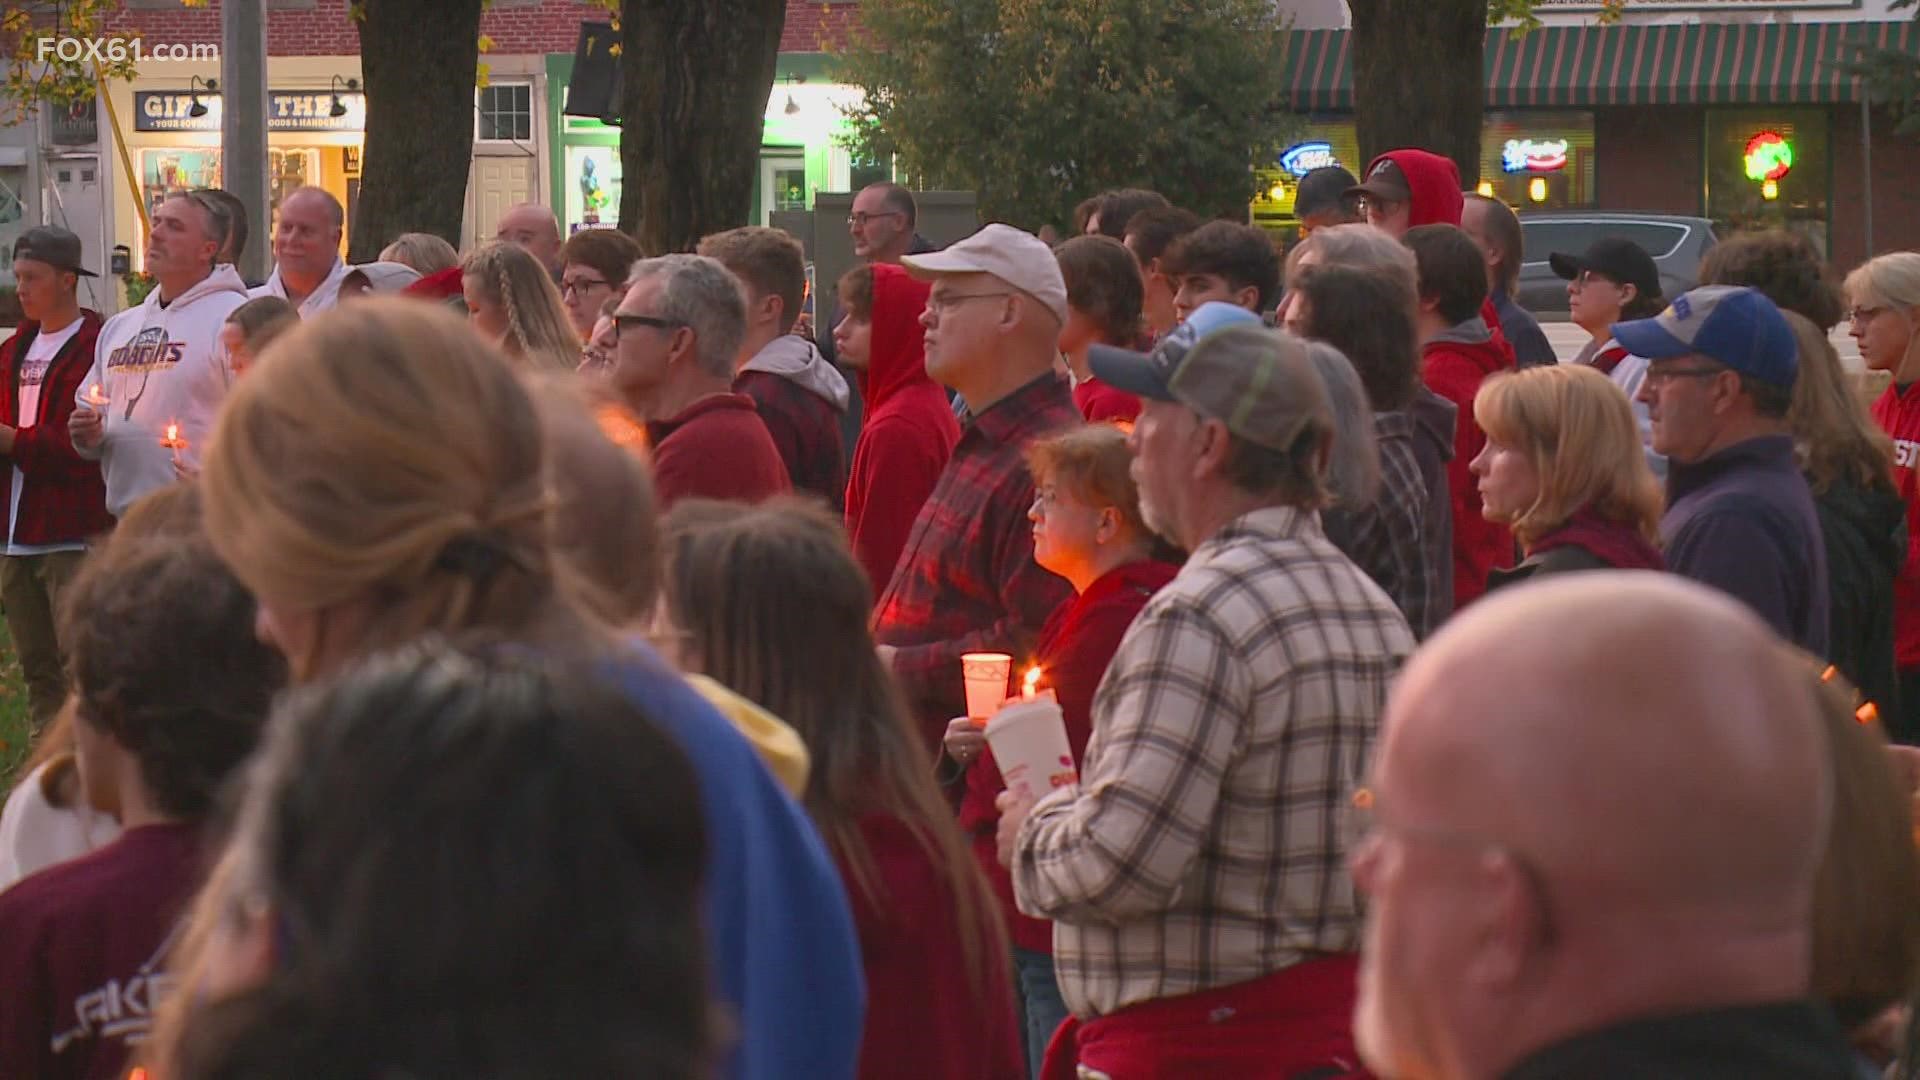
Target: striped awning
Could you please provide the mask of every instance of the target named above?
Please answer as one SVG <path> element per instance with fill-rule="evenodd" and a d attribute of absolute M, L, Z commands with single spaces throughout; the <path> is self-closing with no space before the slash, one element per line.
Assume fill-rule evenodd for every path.
<path fill-rule="evenodd" d="M 1615 105 L 1822 104 L 1858 101 L 1858 85 L 1843 66 L 1857 55 L 1859 46 L 1920 52 L 1920 29 L 1912 20 L 1775 24 L 1580 25 L 1543 27 L 1522 35 L 1490 28 L 1485 45 L 1487 107 L 1589 107 Z M 1292 109 L 1300 112 L 1349 110 L 1353 105 L 1350 33 L 1344 30 L 1292 31 L 1287 52 Z"/>

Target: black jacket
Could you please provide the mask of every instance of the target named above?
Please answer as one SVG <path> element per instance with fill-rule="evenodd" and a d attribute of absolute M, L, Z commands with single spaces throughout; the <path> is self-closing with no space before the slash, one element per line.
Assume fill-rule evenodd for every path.
<path fill-rule="evenodd" d="M 1890 720 L 1899 715 L 1893 634 L 1893 582 L 1907 551 L 1906 506 L 1894 489 L 1867 489 L 1849 484 L 1835 486 L 1814 501 L 1827 551 L 1830 604 L 1828 659 L 1876 705 L 1881 716 Z"/>
<path fill-rule="evenodd" d="M 1529 556 L 1510 569 L 1494 568 L 1489 572 L 1488 591 L 1538 575 L 1576 571 L 1610 569 L 1610 564 L 1584 547 L 1567 545 Z"/>
<path fill-rule="evenodd" d="M 1855 1061 L 1837 1024 L 1824 1007 L 1808 1003 L 1786 1003 L 1774 1005 L 1727 1008 L 1632 1021 L 1568 1040 L 1538 1052 L 1505 1074 L 1504 1080 L 1763 1080 L 1856 1080 Z"/>

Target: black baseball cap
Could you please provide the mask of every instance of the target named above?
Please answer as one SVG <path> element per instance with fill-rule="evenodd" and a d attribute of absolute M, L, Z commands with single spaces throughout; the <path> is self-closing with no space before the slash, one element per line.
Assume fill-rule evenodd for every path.
<path fill-rule="evenodd" d="M 1368 175 L 1366 182 L 1349 188 L 1347 194 L 1386 202 L 1411 203 L 1412 197 L 1410 185 L 1403 171 L 1392 159 L 1383 156 L 1374 163 Z"/>
<path fill-rule="evenodd" d="M 1623 285 L 1634 285 L 1641 296 L 1650 297 L 1659 296 L 1661 289 L 1658 268 L 1650 255 L 1636 243 L 1621 237 L 1604 237 L 1591 244 L 1585 252 L 1577 256 L 1555 252 L 1548 257 L 1551 268 L 1560 277 L 1570 281 L 1579 277 L 1582 272 L 1593 271 Z"/>
<path fill-rule="evenodd" d="M 1351 201 L 1349 192 L 1357 183 L 1353 175 L 1343 167 L 1335 165 L 1313 169 L 1302 176 L 1297 186 L 1294 209 L 1295 217 L 1302 218 L 1325 211 L 1338 208 Z"/>
<path fill-rule="evenodd" d="M 82 248 L 80 238 L 70 231 L 54 226 L 38 226 L 26 230 L 16 241 L 13 251 L 13 260 L 27 259 L 44 263 L 57 269 L 91 277 L 99 276 L 80 265 Z"/>

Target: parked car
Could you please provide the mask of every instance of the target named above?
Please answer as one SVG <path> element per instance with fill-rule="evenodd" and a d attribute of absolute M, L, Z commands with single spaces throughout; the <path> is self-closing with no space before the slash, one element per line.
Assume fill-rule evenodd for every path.
<path fill-rule="evenodd" d="M 1537 316 L 1564 317 L 1568 311 L 1567 282 L 1556 275 L 1547 261 L 1552 253 L 1580 254 L 1597 239 L 1608 236 L 1625 237 L 1649 252 L 1659 270 L 1663 295 L 1670 299 L 1692 288 L 1697 282 L 1699 266 L 1716 239 L 1711 222 L 1705 218 L 1638 213 L 1569 211 L 1520 215 L 1525 251 L 1515 300 Z"/>

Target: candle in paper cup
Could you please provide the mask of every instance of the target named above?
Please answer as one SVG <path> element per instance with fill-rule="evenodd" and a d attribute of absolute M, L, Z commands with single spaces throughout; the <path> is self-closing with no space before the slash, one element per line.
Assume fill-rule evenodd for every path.
<path fill-rule="evenodd" d="M 1023 678 L 1021 701 L 1042 701 L 1057 702 L 1057 693 L 1050 687 L 1043 690 L 1037 688 L 1044 670 L 1036 664 L 1029 667 Z"/>
<path fill-rule="evenodd" d="M 1006 699 L 1012 659 L 1010 655 L 1002 653 L 966 653 L 961 656 L 968 715 L 977 724 L 984 724 Z"/>
<path fill-rule="evenodd" d="M 1006 703 L 993 717 L 986 727 L 985 735 L 1008 790 L 1018 797 L 1037 800 L 1056 788 L 1077 781 L 1077 772 L 1065 730 L 1062 710 L 1055 701 L 1035 699 Z"/>

